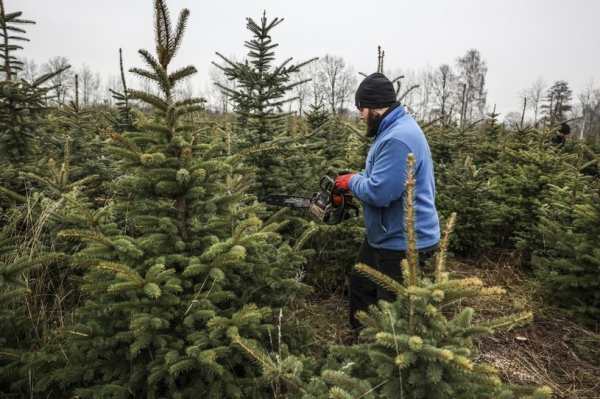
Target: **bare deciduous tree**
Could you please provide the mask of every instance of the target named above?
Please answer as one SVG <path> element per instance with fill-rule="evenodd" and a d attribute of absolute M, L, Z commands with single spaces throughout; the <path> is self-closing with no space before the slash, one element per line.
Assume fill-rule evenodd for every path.
<path fill-rule="evenodd" d="M 396 70 L 383 73 L 394 83 L 396 90 L 396 98 L 406 107 L 408 112 L 412 113 L 416 110 L 414 108 L 418 106 L 419 100 L 420 79 L 419 74 L 411 70 L 403 71 L 396 69 Z"/>
<path fill-rule="evenodd" d="M 509 129 L 514 130 L 518 129 L 519 128 L 521 124 L 520 125 L 522 115 L 520 112 L 516 111 L 511 111 L 506 114 L 504 118 L 504 123 Z"/>
<path fill-rule="evenodd" d="M 582 137 L 587 135 L 600 134 L 600 88 L 595 87 L 593 79 L 589 80 L 578 96 L 581 115 L 581 127 L 580 131 Z"/>
<path fill-rule="evenodd" d="M 354 92 L 356 84 L 356 78 L 353 69 L 346 64 L 342 57 L 334 56 L 328 54 L 318 61 L 320 76 L 319 83 L 321 86 L 322 94 L 325 101 L 330 107 L 331 111 L 335 114 L 341 113 L 348 102 L 352 93 Z"/>
<path fill-rule="evenodd" d="M 79 78 L 79 87 L 81 91 L 81 96 L 82 104 L 84 108 L 88 108 L 89 106 L 96 105 L 99 101 L 99 91 L 101 84 L 101 79 L 99 74 L 97 73 L 94 74 L 91 70 L 87 65 L 83 64 L 81 68 L 76 72 Z"/>
<path fill-rule="evenodd" d="M 74 74 L 71 69 L 67 58 L 62 56 L 55 56 L 46 63 L 42 65 L 42 73 L 52 73 L 57 71 L 61 71 L 50 78 L 49 83 L 53 87 L 52 91 L 55 101 L 59 104 L 64 104 L 67 95 L 74 86 Z"/>
<path fill-rule="evenodd" d="M 430 66 L 428 66 L 419 71 L 418 78 L 419 85 L 418 92 L 418 100 L 416 106 L 415 115 L 417 118 L 421 118 L 425 120 L 431 118 L 433 114 L 432 110 L 433 90 L 434 85 L 433 72 Z"/>
<path fill-rule="evenodd" d="M 486 102 L 487 92 L 485 88 L 485 79 L 488 69 L 485 61 L 482 59 L 479 51 L 475 49 L 470 49 L 463 57 L 459 57 L 456 62 L 458 71 L 459 83 L 463 87 L 459 92 L 459 100 L 462 112 L 461 120 L 472 121 L 484 116 Z"/>
<path fill-rule="evenodd" d="M 23 79 L 30 83 L 34 82 L 39 76 L 39 68 L 33 59 L 24 58 L 19 60 L 22 62 L 21 69 L 18 74 L 18 78 Z"/>
<path fill-rule="evenodd" d="M 314 62 L 307 65 L 303 70 L 311 77 L 311 81 L 307 82 L 308 88 L 308 99 L 310 104 L 314 105 L 323 104 L 324 100 L 323 88 L 324 82 L 324 76 L 320 72 L 320 67 L 319 62 Z"/>
<path fill-rule="evenodd" d="M 538 122 L 538 116 L 540 109 L 540 105 L 546 85 L 545 81 L 541 76 L 528 87 L 521 92 L 521 96 L 525 99 L 527 108 L 531 109 L 534 114 L 534 124 L 537 128 Z"/>
<path fill-rule="evenodd" d="M 315 87 L 312 81 L 315 80 L 315 76 L 312 72 L 317 64 L 314 62 L 309 64 L 299 71 L 292 79 L 292 83 L 303 82 L 293 87 L 291 94 L 295 99 L 293 103 L 297 105 L 297 112 L 298 116 L 302 117 L 304 112 L 304 107 L 310 99 Z"/>
<path fill-rule="evenodd" d="M 236 87 L 236 81 L 228 79 L 223 70 L 215 65 L 211 65 L 208 74 L 212 84 L 210 88 L 210 94 L 216 101 L 215 108 L 222 113 L 225 114 L 231 111 L 230 106 L 231 100 L 231 96 L 229 92 L 220 88 L 222 87 L 226 87 L 234 91 Z M 235 63 L 236 61 L 235 57 L 231 56 L 228 59 Z"/>
<path fill-rule="evenodd" d="M 434 71 L 433 82 L 434 108 L 436 112 L 445 119 L 451 117 L 451 110 L 452 94 L 456 92 L 456 76 L 450 65 L 446 64 L 442 64 Z"/>

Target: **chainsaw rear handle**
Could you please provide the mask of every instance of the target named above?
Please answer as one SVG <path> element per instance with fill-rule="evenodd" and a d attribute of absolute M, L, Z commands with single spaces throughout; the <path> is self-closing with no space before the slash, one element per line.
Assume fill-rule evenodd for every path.
<path fill-rule="evenodd" d="M 319 185 L 322 191 L 332 193 L 333 190 L 335 185 L 335 181 L 330 177 L 328 175 L 324 175 L 321 179 Z"/>
<path fill-rule="evenodd" d="M 330 195 L 328 208 L 322 218 L 323 222 L 329 225 L 334 225 L 348 219 L 352 216 L 349 211 L 350 208 L 354 212 L 354 216 L 358 217 L 359 213 L 359 209 L 353 202 L 353 196 L 351 192 L 347 190 L 334 188 L 333 185 L 331 190 L 326 190 Z M 328 184 L 334 181 L 326 175 L 327 179 L 325 184 Z M 322 179 L 323 182 L 326 179 Z"/>

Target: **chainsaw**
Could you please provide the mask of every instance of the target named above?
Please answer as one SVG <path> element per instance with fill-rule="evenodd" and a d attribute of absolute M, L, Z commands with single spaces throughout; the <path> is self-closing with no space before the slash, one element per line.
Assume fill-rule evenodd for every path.
<path fill-rule="evenodd" d="M 263 199 L 267 204 L 295 208 L 306 208 L 320 220 L 329 225 L 334 225 L 348 219 L 353 216 L 358 217 L 359 213 L 359 209 L 353 202 L 353 196 L 350 191 L 337 188 L 333 179 L 326 175 L 320 179 L 320 184 L 321 191 L 313 193 L 312 197 L 306 197 L 282 194 L 269 194 Z"/>

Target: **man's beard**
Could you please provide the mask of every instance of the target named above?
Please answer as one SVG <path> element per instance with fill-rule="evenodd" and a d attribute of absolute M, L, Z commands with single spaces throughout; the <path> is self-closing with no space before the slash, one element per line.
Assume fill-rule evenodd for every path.
<path fill-rule="evenodd" d="M 369 138 L 377 135 L 382 119 L 382 114 L 379 113 L 372 109 L 368 109 L 367 118 L 364 120 L 367 126 L 365 134 L 365 137 Z"/>

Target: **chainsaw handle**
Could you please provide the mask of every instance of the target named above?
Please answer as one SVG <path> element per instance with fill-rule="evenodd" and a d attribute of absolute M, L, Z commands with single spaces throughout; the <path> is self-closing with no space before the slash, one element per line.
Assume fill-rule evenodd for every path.
<path fill-rule="evenodd" d="M 333 179 L 327 175 L 324 175 L 321 179 L 319 184 L 322 191 L 332 192 L 334 187 L 335 183 Z"/>
<path fill-rule="evenodd" d="M 334 194 L 335 195 L 340 197 L 340 205 L 334 205 L 323 219 L 323 222 L 329 225 L 335 225 L 339 223 L 343 220 L 346 213 L 345 211 L 346 205 L 346 198 L 343 190 L 339 190 L 335 189 L 330 192 L 330 200 L 333 205 L 334 198 Z M 332 215 L 335 215 L 335 218 L 332 218 Z"/>
<path fill-rule="evenodd" d="M 330 201 L 333 207 L 328 215 L 322 220 L 329 225 L 334 225 L 348 219 L 352 216 L 348 210 L 349 209 L 353 210 L 355 218 L 359 216 L 359 209 L 352 201 L 352 197 L 349 191 L 341 189 L 333 189 L 330 194 Z M 349 199 L 346 195 L 350 195 Z M 331 215 L 335 215 L 334 219 Z"/>

